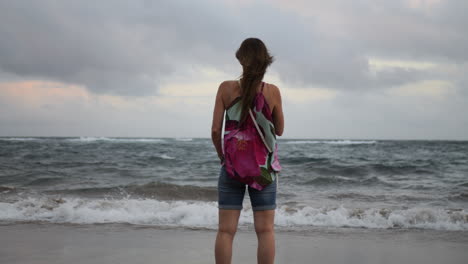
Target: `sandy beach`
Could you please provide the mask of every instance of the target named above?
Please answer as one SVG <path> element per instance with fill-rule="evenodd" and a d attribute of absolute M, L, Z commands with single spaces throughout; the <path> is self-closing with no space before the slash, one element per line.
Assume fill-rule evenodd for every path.
<path fill-rule="evenodd" d="M 0 264 L 18 263 L 43 264 L 64 263 L 72 264 L 77 263 L 133 263 L 214 263 L 213 246 L 216 232 L 212 230 L 162 229 L 150 227 L 116 224 L 87 225 L 59 224 L 48 224 L 27 223 L 27 224 L 0 225 Z M 468 258 L 468 239 L 465 232 L 455 232 L 419 230 L 386 230 L 352 229 L 340 228 L 342 229 L 320 229 L 302 232 L 277 232 L 277 252 L 276 263 L 300 263 L 337 264 L 341 263 L 358 264 L 400 264 L 404 263 L 419 264 L 446 264 L 465 263 Z M 256 237 L 252 231 L 244 229 L 239 231 L 236 237 L 233 256 L 233 263 L 256 263 Z"/>

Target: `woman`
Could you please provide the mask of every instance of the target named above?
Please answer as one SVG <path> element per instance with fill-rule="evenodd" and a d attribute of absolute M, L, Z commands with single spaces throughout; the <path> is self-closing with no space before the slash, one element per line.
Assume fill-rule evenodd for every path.
<path fill-rule="evenodd" d="M 225 81 L 220 84 L 217 92 L 213 115 L 212 130 L 212 140 L 222 165 L 218 181 L 219 226 L 215 246 L 215 255 L 216 263 L 231 263 L 232 253 L 232 244 L 237 228 L 245 191 L 247 185 L 231 177 L 226 170 L 224 153 L 228 154 L 229 149 L 222 150 L 222 127 L 226 110 L 225 140 L 231 131 L 231 127 L 241 127 L 249 122 L 253 122 L 249 113 L 249 109 L 260 108 L 255 116 L 262 116 L 264 122 L 268 123 L 270 129 L 264 129 L 265 137 L 270 136 L 269 138 L 274 140 L 273 158 L 267 161 L 274 160 L 269 168 L 273 175 L 274 181 L 263 188 L 254 188 L 249 184 L 248 189 L 254 215 L 254 225 L 258 240 L 257 259 L 258 263 L 274 263 L 275 251 L 274 224 L 274 218 L 276 206 L 277 174 L 280 168 L 277 156 L 276 135 L 281 136 L 284 128 L 284 121 L 280 91 L 277 86 L 262 81 L 267 68 L 273 61 L 266 47 L 262 41 L 256 38 L 249 38 L 244 40 L 236 53 L 236 57 L 244 69 L 240 80 Z"/>

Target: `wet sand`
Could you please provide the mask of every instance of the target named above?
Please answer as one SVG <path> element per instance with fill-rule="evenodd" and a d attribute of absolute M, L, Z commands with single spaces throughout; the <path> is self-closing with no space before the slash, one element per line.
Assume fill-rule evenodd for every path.
<path fill-rule="evenodd" d="M 214 263 L 213 248 L 216 232 L 210 230 L 159 229 L 152 227 L 104 224 L 100 225 L 45 224 L 29 223 L 23 224 L 0 225 L 0 263 L 5 264 L 13 263 L 46 264 L 64 263 L 71 264 L 84 264 L 127 263 L 131 264 L 148 263 Z M 276 232 L 276 263 L 359 264 L 402 264 L 406 263 L 417 264 L 443 264 L 468 263 L 468 232 L 419 230 L 381 230 L 359 229 L 318 229 L 313 231 L 295 232 Z M 240 230 L 237 234 L 234 242 L 233 263 L 256 263 L 256 237 L 252 230 Z"/>

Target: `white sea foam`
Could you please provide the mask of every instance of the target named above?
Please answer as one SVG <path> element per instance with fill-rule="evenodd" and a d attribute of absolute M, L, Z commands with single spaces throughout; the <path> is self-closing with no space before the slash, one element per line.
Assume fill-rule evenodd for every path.
<path fill-rule="evenodd" d="M 12 203 L 0 203 L 0 221 L 44 221 L 56 223 L 73 223 L 82 224 L 105 223 L 124 223 L 160 226 L 202 228 L 215 229 L 217 225 L 217 202 L 187 201 L 160 201 L 152 199 L 106 199 L 60 198 L 42 197 L 40 198 L 28 198 Z M 358 227 L 384 229 L 393 228 L 417 228 L 443 230 L 468 230 L 468 216 L 465 210 L 452 211 L 432 208 L 414 208 L 398 210 L 375 209 L 352 209 L 341 206 L 336 208 L 315 208 L 311 207 L 293 208 L 286 206 L 278 206 L 275 223 L 280 229 L 293 230 L 316 226 L 331 227 Z M 252 211 L 246 203 L 239 222 L 243 226 L 252 224 Z"/>
<path fill-rule="evenodd" d="M 73 138 L 67 139 L 67 141 L 76 142 L 94 142 L 98 141 L 117 142 L 150 142 L 148 143 L 155 142 L 165 142 L 165 140 L 164 139 L 154 138 L 119 138 L 99 137 L 80 137 L 78 138 Z"/>
<path fill-rule="evenodd" d="M 0 137 L 0 140 L 9 141 L 29 141 L 40 140 L 40 138 L 24 137 Z"/>
<path fill-rule="evenodd" d="M 0 220 L 7 221 L 44 221 L 56 223 L 74 223 L 81 224 L 104 223 L 119 223 L 142 224 L 161 226 L 171 226 L 202 227 L 213 228 L 216 226 L 217 214 L 217 208 L 215 202 L 162 201 L 150 199 L 93 199 L 71 198 L 54 199 L 48 198 L 29 198 L 13 203 L 0 203 Z"/>
<path fill-rule="evenodd" d="M 175 138 L 176 141 L 182 141 L 186 142 L 194 140 L 191 138 Z"/>
<path fill-rule="evenodd" d="M 330 141 L 322 140 L 300 140 L 298 141 L 287 141 L 284 143 L 291 144 L 335 144 L 342 145 L 361 144 L 374 144 L 378 142 L 376 141 L 367 141 L 347 140 L 334 140 Z"/>
<path fill-rule="evenodd" d="M 165 154 L 163 154 L 159 156 L 160 158 L 165 159 L 170 159 L 171 160 L 176 158 Z"/>
<path fill-rule="evenodd" d="M 279 210 L 279 216 L 277 220 L 277 225 L 290 227 L 299 226 L 305 226 L 309 225 L 314 226 L 353 227 L 376 228 L 380 229 L 397 228 L 415 228 L 445 230 L 468 230 L 467 212 L 463 211 L 449 212 L 443 209 L 427 208 L 414 208 L 399 210 L 393 210 L 372 208 L 368 209 L 352 209 L 341 206 L 333 209 L 327 208 L 317 208 L 307 207 L 291 212 L 284 207 Z"/>

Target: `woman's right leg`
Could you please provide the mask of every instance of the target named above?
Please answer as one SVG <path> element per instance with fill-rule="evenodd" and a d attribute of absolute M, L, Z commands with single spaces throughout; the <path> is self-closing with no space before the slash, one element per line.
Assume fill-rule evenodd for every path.
<path fill-rule="evenodd" d="M 219 209 L 219 224 L 218 231 L 215 244 L 215 256 L 216 264 L 230 264 L 232 257 L 232 246 L 234 237 L 237 230 L 238 222 L 241 210 L 224 209 Z"/>
<path fill-rule="evenodd" d="M 254 225 L 258 240 L 257 259 L 257 264 L 273 264 L 275 256 L 275 245 L 274 222 L 275 210 L 263 210 L 261 211 L 254 211 Z"/>

